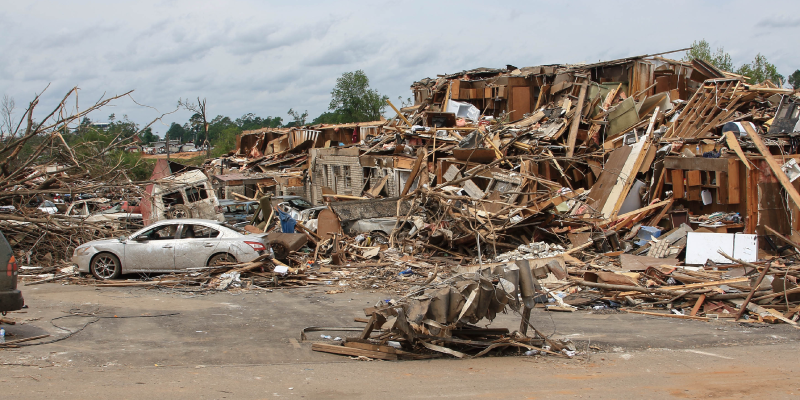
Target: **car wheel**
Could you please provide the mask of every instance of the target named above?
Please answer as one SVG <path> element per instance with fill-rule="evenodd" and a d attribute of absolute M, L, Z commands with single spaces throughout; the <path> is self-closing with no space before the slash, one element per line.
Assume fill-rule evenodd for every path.
<path fill-rule="evenodd" d="M 222 254 L 217 254 L 211 257 L 208 262 L 207 266 L 216 266 L 220 265 L 224 263 L 237 263 L 236 259 L 232 255 L 225 253 L 220 253 Z"/>
<path fill-rule="evenodd" d="M 100 253 L 93 258 L 90 265 L 90 271 L 95 278 L 102 280 L 117 279 L 121 274 L 121 264 L 118 258 L 114 255 L 110 253 Z"/>
<path fill-rule="evenodd" d="M 173 219 L 177 219 L 192 218 L 192 210 L 188 207 L 184 205 L 175 205 L 173 209 L 170 213 L 170 217 Z"/>

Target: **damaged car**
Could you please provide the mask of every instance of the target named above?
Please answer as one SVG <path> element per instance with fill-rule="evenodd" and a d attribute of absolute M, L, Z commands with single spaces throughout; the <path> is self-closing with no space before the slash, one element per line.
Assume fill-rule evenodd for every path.
<path fill-rule="evenodd" d="M 252 234 L 225 226 L 218 221 L 197 219 L 161 220 L 130 235 L 114 239 L 97 240 L 85 243 L 74 250 L 72 260 L 81 273 L 91 273 L 95 278 L 103 280 L 119 278 L 123 273 L 166 273 L 225 263 L 239 263 L 251 261 L 269 252 L 269 244 L 266 233 Z"/>

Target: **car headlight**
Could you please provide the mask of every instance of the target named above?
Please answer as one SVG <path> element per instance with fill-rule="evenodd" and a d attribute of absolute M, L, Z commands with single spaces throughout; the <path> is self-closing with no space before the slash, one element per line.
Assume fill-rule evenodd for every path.
<path fill-rule="evenodd" d="M 87 254 L 90 250 L 90 247 L 77 247 L 74 252 L 74 256 L 83 256 Z"/>

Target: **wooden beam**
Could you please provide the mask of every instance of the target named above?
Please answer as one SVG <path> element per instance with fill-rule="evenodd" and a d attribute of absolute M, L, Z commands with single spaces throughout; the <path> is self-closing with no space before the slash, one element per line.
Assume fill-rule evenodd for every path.
<path fill-rule="evenodd" d="M 357 357 L 362 356 L 376 359 L 391 360 L 397 360 L 397 355 L 395 354 L 354 348 L 321 343 L 312 343 L 312 350 L 314 351 L 330 353 Z"/>
<path fill-rule="evenodd" d="M 386 100 L 387 103 L 397 114 L 406 124 L 410 129 L 412 126 L 411 124 L 403 114 L 392 104 L 390 100 Z"/>
<path fill-rule="evenodd" d="M 670 314 L 653 312 L 637 311 L 634 310 L 622 309 L 628 313 L 639 314 L 651 316 L 656 316 L 672 318 L 685 319 L 689 319 L 705 321 L 709 321 L 709 318 L 705 317 L 700 317 L 685 315 Z"/>
<path fill-rule="evenodd" d="M 792 246 L 797 250 L 800 251 L 800 245 L 799 245 L 793 241 L 788 238 L 787 238 L 772 228 L 766 225 L 762 225 L 763 228 L 769 232 L 776 236 L 784 242 Z"/>
<path fill-rule="evenodd" d="M 694 317 L 697 313 L 704 302 L 706 298 L 706 294 L 701 294 L 697 301 L 696 302 L 690 314 L 690 316 Z"/>
<path fill-rule="evenodd" d="M 578 102 L 573 117 L 567 142 L 566 158 L 571 158 L 574 153 L 578 130 L 581 119 L 587 88 L 587 84 L 583 82 L 579 93 Z"/>
<path fill-rule="evenodd" d="M 615 219 L 606 221 L 598 226 L 604 227 L 608 226 L 613 222 L 617 221 L 649 211 L 663 206 L 671 205 L 674 199 L 669 199 L 663 201 L 648 205 L 648 206 L 617 216 Z"/>
<path fill-rule="evenodd" d="M 729 148 L 733 150 L 749 171 L 752 168 L 750 164 L 742 150 L 738 141 L 735 137 L 733 131 L 729 131 L 724 134 Z"/>
<path fill-rule="evenodd" d="M 788 194 L 789 196 L 796 206 L 800 208 L 800 195 L 790 181 L 761 139 L 749 123 L 741 123 L 759 151 L 764 157 L 770 168 Z"/>
<path fill-rule="evenodd" d="M 417 158 L 414 163 L 412 169 L 404 187 L 401 193 L 401 196 L 405 196 L 407 194 L 420 171 L 423 162 L 427 157 L 425 149 L 419 148 L 417 152 Z"/>
<path fill-rule="evenodd" d="M 759 276 L 755 284 L 752 288 L 750 292 L 740 307 L 740 308 L 736 315 L 734 320 L 737 321 L 739 320 L 747 308 L 748 304 L 753 297 L 755 292 L 768 272 L 770 268 L 771 264 L 767 264 Z"/>

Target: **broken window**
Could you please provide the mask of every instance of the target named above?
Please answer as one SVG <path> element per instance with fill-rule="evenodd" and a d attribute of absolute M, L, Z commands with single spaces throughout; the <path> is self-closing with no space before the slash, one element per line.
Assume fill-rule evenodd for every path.
<path fill-rule="evenodd" d="M 184 204 L 184 200 L 182 194 L 177 191 L 171 193 L 165 194 L 161 196 L 164 205 L 168 207 L 179 204 Z"/>
<path fill-rule="evenodd" d="M 143 233 L 136 238 L 139 240 L 161 240 L 174 239 L 177 229 L 177 224 L 170 224 L 153 228 Z"/>
<path fill-rule="evenodd" d="M 219 236 L 220 232 L 212 228 L 203 225 L 189 224 L 185 224 L 182 231 L 181 238 L 185 239 L 198 238 L 215 238 Z"/>
<path fill-rule="evenodd" d="M 207 199 L 208 197 L 205 187 L 201 186 L 198 186 L 185 189 L 186 197 L 190 203 L 194 203 L 203 199 Z"/>
<path fill-rule="evenodd" d="M 86 207 L 86 203 L 80 203 L 82 204 L 77 204 L 72 207 L 69 212 L 69 215 L 79 216 L 80 215 L 89 215 L 85 208 Z"/>

